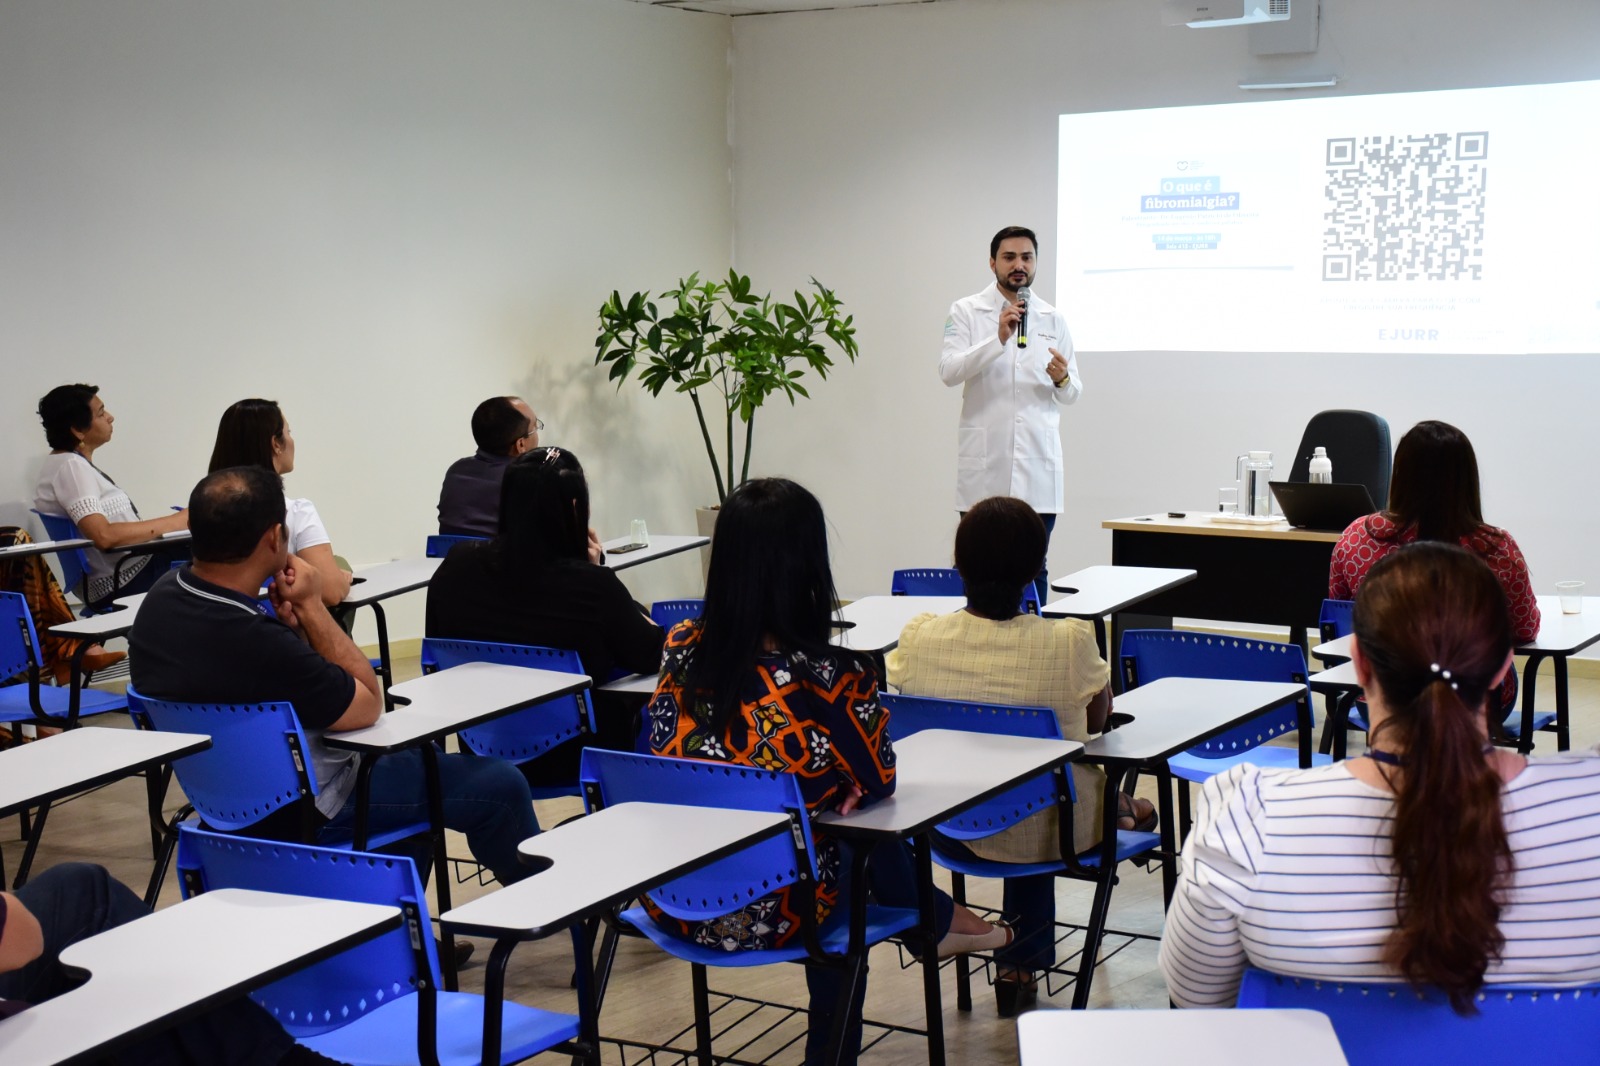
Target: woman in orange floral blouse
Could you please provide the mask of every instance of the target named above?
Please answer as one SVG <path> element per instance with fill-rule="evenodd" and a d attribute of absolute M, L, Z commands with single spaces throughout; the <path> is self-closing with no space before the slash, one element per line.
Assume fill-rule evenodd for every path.
<path fill-rule="evenodd" d="M 846 815 L 865 800 L 887 797 L 894 791 L 894 757 L 887 714 L 878 699 L 876 672 L 865 659 L 830 643 L 835 602 L 823 514 L 819 502 L 801 486 L 780 478 L 747 482 L 727 498 L 718 519 L 702 618 L 676 626 L 667 636 L 662 676 L 648 710 L 650 748 L 655 754 L 723 761 L 794 773 L 811 812 L 835 809 Z M 656 920 L 673 933 L 700 944 L 735 951 L 784 947 L 799 933 L 800 921 L 784 888 L 718 920 L 686 924 L 656 911 Z M 940 892 L 935 906 L 940 955 L 1001 947 L 1011 940 L 1008 927 L 987 923 Z M 917 894 L 909 850 L 902 845 L 877 847 L 867 866 L 872 897 L 886 906 L 915 907 Z M 845 917 L 847 846 L 820 832 L 815 838 L 820 878 L 815 892 L 818 921 Z M 811 1008 L 805 1062 L 821 1062 L 840 985 L 839 971 L 807 966 Z M 859 1049 L 862 987 L 852 1008 L 841 1061 L 853 1064 Z"/>

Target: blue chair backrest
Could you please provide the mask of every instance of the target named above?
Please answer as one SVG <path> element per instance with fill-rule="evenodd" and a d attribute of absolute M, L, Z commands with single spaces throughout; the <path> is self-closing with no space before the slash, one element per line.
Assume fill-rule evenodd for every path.
<path fill-rule="evenodd" d="M 1341 637 L 1349 635 L 1353 632 L 1353 601 L 1347 600 L 1324 599 L 1319 616 L 1319 631 L 1323 642 L 1328 642 Z"/>
<path fill-rule="evenodd" d="M 441 558 L 447 555 L 454 546 L 460 543 L 484 541 L 489 538 L 461 535 L 434 534 L 426 538 L 425 556 L 429 558 Z"/>
<path fill-rule="evenodd" d="M 879 698 L 889 717 L 890 736 L 901 739 L 926 729 L 942 729 L 1053 740 L 1064 740 L 1056 714 L 1049 708 L 987 704 L 884 693 Z M 939 826 L 940 832 L 957 839 L 975 839 L 992 836 L 1057 803 L 1053 774 L 1046 773 L 1033 778 L 970 809 Z M 1065 776 L 1070 801 L 1077 801 L 1071 773 Z"/>
<path fill-rule="evenodd" d="M 951 568 L 917 568 L 892 571 L 891 595 L 924 596 L 965 596 L 965 587 L 958 570 Z M 1023 589 L 1018 608 L 1025 613 L 1040 614 L 1040 607 L 1036 588 L 1031 582 Z"/>
<path fill-rule="evenodd" d="M 1475 999 L 1477 1016 L 1457 1016 L 1444 995 L 1433 990 L 1421 994 L 1406 984 L 1365 984 L 1326 979 L 1293 978 L 1247 968 L 1239 991 L 1238 1008 L 1311 1009 L 1329 1016 L 1350 1066 L 1390 1066 L 1397 1063 L 1525 1062 L 1561 1064 L 1600 1063 L 1600 1046 L 1594 1035 L 1600 1023 L 1600 985 L 1561 988 L 1502 985 L 1483 985 Z"/>
<path fill-rule="evenodd" d="M 88 562 L 84 550 L 80 549 L 55 553 L 62 569 L 63 583 L 67 590 L 76 592 L 87 602 L 87 588 L 85 583 L 88 569 Z M 66 516 L 50 514 L 33 509 L 33 513 L 38 516 L 49 539 L 55 541 L 79 539 L 80 534 L 74 522 Z"/>
<path fill-rule="evenodd" d="M 276 811 L 319 794 L 315 776 L 310 771 L 310 746 L 290 703 L 228 704 L 183 703 L 146 697 L 131 686 L 127 689 L 130 713 L 140 728 L 211 735 L 212 747 L 173 762 L 173 770 L 191 805 L 209 827 L 229 832 L 247 828 Z"/>
<path fill-rule="evenodd" d="M 809 818 L 795 776 L 726 762 L 669 758 L 589 748 L 582 753 L 580 771 L 587 810 L 627 802 L 677 803 L 692 806 L 789 813 L 801 830 L 812 884 L 817 876 Z M 730 913 L 799 879 L 795 845 L 787 833 L 752 846 L 648 892 L 650 898 L 665 912 L 684 921 L 697 921 Z"/>
<path fill-rule="evenodd" d="M 419 977 L 425 976 L 438 989 L 439 970 L 424 892 L 410 857 L 337 850 L 220 834 L 181 827 L 178 856 L 183 898 L 213 889 L 240 888 L 401 907 L 408 918 L 399 928 L 251 993 L 293 1037 L 309 1037 L 350 1024 L 370 1010 L 414 992 Z M 425 952 L 426 972 L 422 974 L 418 952 Z"/>
<path fill-rule="evenodd" d="M 38 639 L 26 599 L 21 593 L 5 592 L 0 594 L 0 680 L 6 680 L 26 674 L 29 669 L 38 663 Z"/>
<path fill-rule="evenodd" d="M 515 763 L 524 763 L 584 733 L 593 734 L 595 727 L 587 691 L 552 699 L 459 732 L 460 739 L 477 755 L 499 757 Z M 585 672 L 576 651 L 536 646 L 427 638 L 423 639 L 422 660 L 435 662 L 440 670 L 471 662 L 487 662 L 581 674 Z"/>
<path fill-rule="evenodd" d="M 1129 630 L 1122 635 L 1121 662 L 1126 690 L 1165 677 L 1178 677 L 1290 682 L 1306 687 L 1307 673 L 1304 651 L 1298 645 L 1171 630 Z M 1226 758 L 1297 729 L 1297 702 L 1273 709 L 1188 751 L 1198 758 Z M 1310 707 L 1309 687 L 1300 698 Z"/>
<path fill-rule="evenodd" d="M 682 599 L 657 601 L 651 605 L 651 618 L 656 624 L 664 629 L 670 629 L 681 622 L 697 618 L 702 614 L 704 607 L 704 599 Z"/>

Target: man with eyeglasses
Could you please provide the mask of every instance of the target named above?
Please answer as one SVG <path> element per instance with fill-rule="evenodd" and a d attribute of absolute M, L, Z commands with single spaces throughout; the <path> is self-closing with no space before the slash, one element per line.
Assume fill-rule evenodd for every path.
<path fill-rule="evenodd" d="M 481 402 L 473 413 L 471 424 L 477 447 L 476 453 L 453 462 L 445 476 L 438 505 L 439 532 L 444 535 L 493 537 L 498 529 L 500 491 L 506 468 L 511 460 L 539 445 L 539 433 L 545 427 L 525 401 L 516 396 L 497 396 Z"/>

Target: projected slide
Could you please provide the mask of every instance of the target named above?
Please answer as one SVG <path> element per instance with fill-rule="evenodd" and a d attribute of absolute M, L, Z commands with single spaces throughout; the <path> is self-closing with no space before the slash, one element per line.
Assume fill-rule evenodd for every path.
<path fill-rule="evenodd" d="M 1600 352 L 1600 138 L 1592 133 L 1592 116 L 1600 114 L 1600 82 L 1577 83 L 1061 115 L 1056 293 L 1079 350 L 1518 353 Z"/>

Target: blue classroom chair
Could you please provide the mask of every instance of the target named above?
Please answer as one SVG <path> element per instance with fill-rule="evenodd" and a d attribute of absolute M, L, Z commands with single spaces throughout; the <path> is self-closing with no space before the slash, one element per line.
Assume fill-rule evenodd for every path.
<path fill-rule="evenodd" d="M 802 896 L 795 907 L 803 922 L 800 947 L 734 952 L 698 945 L 666 933 L 641 906 L 624 911 L 619 918 L 667 953 L 691 964 L 697 1052 L 701 1064 L 713 1062 L 707 967 L 739 968 L 791 962 L 844 968 L 853 976 L 844 983 L 827 1061 L 835 1061 L 851 987 L 865 979 L 867 949 L 887 938 L 917 933 L 917 911 L 866 904 L 865 891 L 851 894 L 848 920 L 818 928 L 811 898 L 818 875 L 810 819 L 794 776 L 723 762 L 671 758 L 589 749 L 583 753 L 581 770 L 586 808 L 592 812 L 610 804 L 639 801 L 787 813 L 793 832 L 762 842 L 646 893 L 654 904 L 670 916 L 688 922 L 717 917 L 785 886 L 793 886 Z M 602 955 L 608 959 L 614 938 L 610 929 Z M 936 966 L 931 949 L 924 966 Z M 931 1015 L 926 1019 L 930 1027 L 939 1021 Z"/>
<path fill-rule="evenodd" d="M 144 729 L 208 734 L 212 737 L 212 748 L 177 760 L 171 765 L 189 804 L 172 818 L 145 900 L 154 905 L 182 823 L 194 813 L 206 828 L 232 833 L 244 832 L 275 813 L 299 804 L 301 840 L 310 844 L 320 824 L 313 802 L 320 790 L 312 768 L 308 741 L 291 704 L 285 702 L 248 704 L 207 704 L 160 700 L 144 696 L 130 685 L 126 693 L 135 724 Z M 432 834 L 427 821 L 369 835 L 370 839 L 343 847 L 379 848 L 419 834 Z M 447 887 L 441 882 L 440 891 L 447 896 Z"/>
<path fill-rule="evenodd" d="M 992 798 L 937 827 L 942 834 L 962 842 L 993 836 L 1052 805 L 1060 805 L 1060 828 L 1070 861 L 1022 863 L 958 859 L 934 850 L 932 860 L 952 872 L 952 897 L 965 904 L 965 877 L 1000 878 L 1046 874 L 1092 883 L 1095 887 L 1087 926 L 1056 923 L 1071 930 L 1082 928 L 1086 934 L 1075 979 L 1073 1007 L 1078 1009 L 1086 1004 L 1116 878 L 1115 869 L 1104 869 L 1100 846 L 1081 851 L 1071 844 L 1072 806 L 1077 800 L 1071 773 L 1045 774 Z M 928 728 L 1059 740 L 1063 739 L 1058 719 L 1051 708 L 1007 706 L 882 693 L 879 700 L 890 715 L 891 731 L 899 739 Z M 1161 846 L 1159 832 L 1117 831 L 1116 864 L 1145 855 Z M 965 955 L 957 957 L 958 1010 L 971 1010 L 969 963 Z M 1160 939 L 1146 934 L 1118 933 L 1133 939 Z"/>
<path fill-rule="evenodd" d="M 535 705 L 460 731 L 459 736 L 463 744 L 477 755 L 499 757 L 519 766 L 575 738 L 593 736 L 595 729 L 592 705 L 587 690 Z M 488 662 L 581 674 L 585 672 L 576 651 L 535 646 L 432 638 L 423 639 L 422 658 L 440 670 L 470 662 Z M 531 788 L 535 800 L 580 795 L 578 781 L 567 784 Z"/>
<path fill-rule="evenodd" d="M 1261 681 L 1282 681 L 1300 685 L 1304 692 L 1294 703 L 1273 709 L 1167 760 L 1171 774 L 1187 782 L 1202 782 L 1243 762 L 1266 767 L 1305 767 L 1330 764 L 1331 756 L 1312 753 L 1313 723 L 1304 650 L 1298 645 L 1171 630 L 1128 630 L 1122 635 L 1121 662 L 1125 691 L 1166 676 Z M 1187 787 L 1178 787 L 1180 827 L 1186 836 L 1191 821 Z M 1266 742 L 1296 732 L 1298 745 L 1291 749 Z"/>
<path fill-rule="evenodd" d="M 425 894 L 411 858 L 273 842 L 202 831 L 186 826 L 180 831 L 179 864 L 184 899 L 212 889 L 242 888 L 400 907 L 405 919 L 398 929 L 286 977 L 251 994 L 299 1043 L 333 1059 L 362 1066 L 410 1066 L 419 1062 L 455 1066 L 476 1066 L 481 1060 L 485 1000 L 474 993 L 440 991 L 441 977 Z M 582 1053 L 588 1050 L 569 1045 L 579 1035 L 579 1017 L 506 1002 L 503 1009 L 501 1063 L 514 1063 L 556 1046 Z"/>
<path fill-rule="evenodd" d="M 87 608 L 89 601 L 87 581 L 88 571 L 88 560 L 82 547 L 55 553 L 62 572 L 62 583 L 66 591 L 75 594 L 80 602 L 79 614 L 85 616 L 95 613 Z M 72 520 L 66 516 L 46 513 L 35 509 L 30 509 L 39 519 L 49 539 L 55 541 L 80 539 L 81 535 Z"/>
<path fill-rule="evenodd" d="M 681 599 L 656 601 L 652 604 L 650 614 L 653 621 L 665 631 L 682 622 L 697 618 L 702 614 L 705 600 L 696 598 Z"/>
<path fill-rule="evenodd" d="M 952 568 L 919 568 L 892 571 L 891 595 L 930 596 L 965 596 L 965 588 L 958 571 Z M 1036 615 L 1040 613 L 1040 606 L 1036 587 L 1031 581 L 1022 591 L 1019 608 L 1022 612 Z"/>
<path fill-rule="evenodd" d="M 1520 1062 L 1562 1064 L 1600 1064 L 1600 1047 L 1593 1037 L 1600 1020 L 1600 985 L 1561 988 L 1485 984 L 1475 998 L 1476 1016 L 1464 1017 L 1453 1012 L 1446 995 L 1433 991 L 1418 992 L 1407 984 L 1376 984 L 1288 977 L 1252 968 L 1245 971 L 1236 1003 L 1239 1009 L 1309 1009 L 1328 1015 L 1350 1066 L 1391 1066 L 1398 1063 Z"/>
<path fill-rule="evenodd" d="M 425 557 L 430 558 L 444 558 L 454 546 L 461 543 L 480 542 L 489 538 L 464 535 L 435 534 L 427 536 L 425 546 Z"/>
<path fill-rule="evenodd" d="M 81 719 L 128 708 L 127 700 L 118 695 L 81 687 L 77 691 L 41 684 L 38 637 L 26 598 L 20 593 L 0 592 L 0 681 L 11 683 L 0 685 L 0 724 L 11 726 L 11 746 L 21 743 L 19 726 L 27 725 L 74 729 Z M 25 883 L 52 804 L 44 801 L 31 819 L 27 811 L 19 812 L 21 835 L 26 843 L 13 888 Z M 152 807 L 159 821 L 159 802 L 152 797 Z M 3 866 L 0 866 L 0 888 L 4 885 Z"/>

